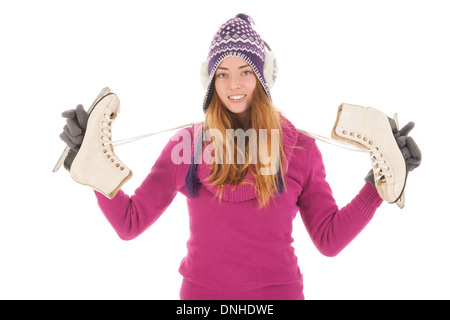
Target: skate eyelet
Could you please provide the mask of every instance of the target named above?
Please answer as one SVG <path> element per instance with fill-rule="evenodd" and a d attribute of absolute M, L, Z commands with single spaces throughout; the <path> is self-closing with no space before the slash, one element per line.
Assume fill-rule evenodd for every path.
<path fill-rule="evenodd" d="M 114 161 L 114 159 L 112 158 L 110 160 L 112 164 Z"/>
<path fill-rule="evenodd" d="M 107 158 L 109 159 L 111 156 L 110 154 L 107 154 L 106 157 Z"/>
<path fill-rule="evenodd" d="M 119 167 L 121 165 L 118 163 L 116 163 L 116 167 Z"/>
<path fill-rule="evenodd" d="M 353 138 L 354 134 L 353 131 L 352 133 L 351 131 L 350 136 L 352 136 Z"/>
<path fill-rule="evenodd" d="M 103 149 L 103 153 L 107 153 L 107 149 Z M 103 146 L 104 146 L 104 145 L 103 144 Z"/>
<path fill-rule="evenodd" d="M 365 137 L 364 136 L 363 141 L 367 141 L 367 137 Z"/>
<path fill-rule="evenodd" d="M 345 130 L 342 131 L 343 134 L 347 134 L 347 131 Z"/>
<path fill-rule="evenodd" d="M 123 166 L 119 168 L 121 169 L 119 170 L 122 170 L 123 172 L 124 168 Z"/>
<path fill-rule="evenodd" d="M 361 134 L 358 134 L 357 137 L 358 138 L 360 139 L 362 137 Z"/>
<path fill-rule="evenodd" d="M 369 141 L 369 144 L 372 145 L 373 143 L 373 141 Z"/>

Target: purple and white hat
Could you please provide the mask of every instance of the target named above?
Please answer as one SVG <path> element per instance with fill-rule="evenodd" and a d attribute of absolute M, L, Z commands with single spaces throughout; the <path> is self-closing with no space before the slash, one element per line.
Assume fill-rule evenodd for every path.
<path fill-rule="evenodd" d="M 201 75 L 202 77 L 202 83 L 206 89 L 203 105 L 203 110 L 205 113 L 211 101 L 214 85 L 213 81 L 216 70 L 222 61 L 229 56 L 236 56 L 246 61 L 252 68 L 268 96 L 272 101 L 270 90 L 273 86 L 277 75 L 277 69 L 275 57 L 267 44 L 253 28 L 254 20 L 246 14 L 241 13 L 229 20 L 221 26 L 215 35 L 211 43 L 207 59 L 202 65 Z M 267 46 L 268 51 L 264 50 Z"/>

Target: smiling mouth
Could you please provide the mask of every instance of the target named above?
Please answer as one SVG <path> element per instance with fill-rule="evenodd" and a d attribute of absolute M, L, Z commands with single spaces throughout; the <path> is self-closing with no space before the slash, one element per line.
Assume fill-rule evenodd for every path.
<path fill-rule="evenodd" d="M 229 98 L 229 99 L 234 101 L 241 100 L 247 96 L 243 94 L 244 95 L 235 95 L 227 97 Z"/>

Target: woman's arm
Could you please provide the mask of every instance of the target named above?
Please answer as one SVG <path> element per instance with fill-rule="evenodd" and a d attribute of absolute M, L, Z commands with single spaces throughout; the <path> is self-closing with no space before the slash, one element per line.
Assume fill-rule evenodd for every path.
<path fill-rule="evenodd" d="M 308 168 L 301 195 L 299 196 L 297 204 L 299 206 L 302 219 L 313 242 L 319 251 L 326 256 L 335 256 L 351 242 L 364 228 L 372 218 L 376 210 L 383 201 L 378 194 L 377 190 L 370 183 L 366 183 L 353 200 L 343 208 L 339 209 L 334 198 L 330 187 L 325 179 L 326 175 L 324 166 L 322 156 L 314 141 L 310 146 L 306 160 L 306 164 Z"/>
<path fill-rule="evenodd" d="M 167 208 L 173 200 L 180 189 L 184 184 L 184 180 L 177 178 L 178 168 L 181 165 L 174 164 L 171 158 L 171 154 L 173 147 L 180 142 L 171 140 L 165 147 L 156 161 L 150 172 L 140 186 L 131 197 L 125 194 L 121 189 L 113 199 L 109 199 L 95 191 L 99 206 L 105 216 L 117 233 L 120 238 L 124 240 L 131 240 L 138 236 L 154 223 Z"/>

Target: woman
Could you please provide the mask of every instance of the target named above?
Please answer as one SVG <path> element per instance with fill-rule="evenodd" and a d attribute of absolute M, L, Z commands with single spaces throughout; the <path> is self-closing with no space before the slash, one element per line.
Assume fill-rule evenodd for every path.
<path fill-rule="evenodd" d="M 100 208 L 119 236 L 125 240 L 133 239 L 154 223 L 170 204 L 178 192 L 186 196 L 190 220 L 190 237 L 187 244 L 188 251 L 179 268 L 183 278 L 180 294 L 180 299 L 304 299 L 302 277 L 292 245 L 292 223 L 298 211 L 312 240 L 320 252 L 328 256 L 335 256 L 365 227 L 383 201 L 373 185 L 373 175 L 369 174 L 360 191 L 348 205 L 339 210 L 326 180 L 322 157 L 314 139 L 304 135 L 271 104 L 270 88 L 276 76 L 276 70 L 268 59 L 274 59 L 265 49 L 265 43 L 254 30 L 250 16 L 239 14 L 221 26 L 212 41 L 207 61 L 204 65 L 206 92 L 203 107 L 205 118 L 203 125 L 181 130 L 173 137 L 181 137 L 188 129 L 193 155 L 191 162 L 178 164 L 172 159 L 174 149 L 178 144 L 178 138 L 169 141 L 147 177 L 131 197 L 120 190 L 112 200 L 95 191 Z M 244 147 L 235 142 L 232 133 L 245 132 L 257 132 L 258 145 L 248 143 Z M 61 137 L 73 148 L 78 148 L 76 140 L 69 132 L 77 130 L 66 130 Z M 85 128 L 86 114 L 80 106 L 76 111 L 79 127 Z M 397 134 L 397 141 L 405 141 L 411 126 Z M 202 133 L 214 132 L 214 137 L 206 138 Z M 75 127 L 77 121 L 70 120 L 70 127 Z M 415 166 L 408 166 L 409 171 L 421 162 L 416 159 Z M 405 158 L 412 157 L 405 152 Z"/>

